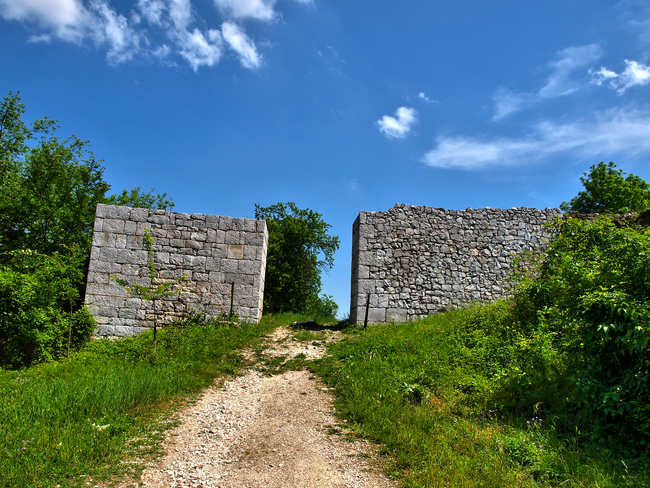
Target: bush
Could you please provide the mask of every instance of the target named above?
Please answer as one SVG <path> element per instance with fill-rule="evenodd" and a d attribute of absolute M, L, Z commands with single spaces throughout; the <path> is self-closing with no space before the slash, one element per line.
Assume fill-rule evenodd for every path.
<path fill-rule="evenodd" d="M 593 221 L 574 219 L 557 220 L 551 227 L 554 237 L 547 250 L 537 264 L 538 274 L 522 282 L 516 295 L 517 304 L 527 326 L 547 330 L 553 339 L 553 347 L 567 356 L 570 388 L 567 402 L 574 410 L 578 425 L 589 426 L 595 440 L 610 436 L 625 440 L 630 448 L 647 452 L 650 447 L 650 297 L 650 229 L 637 227 L 617 227 L 612 218 L 601 217 Z"/>
<path fill-rule="evenodd" d="M 40 362 L 58 359 L 67 355 L 69 337 L 71 350 L 76 350 L 86 343 L 96 325 L 93 318 L 85 308 L 79 308 L 75 302 L 77 291 L 69 277 L 75 270 L 69 267 L 70 263 L 57 256 L 51 257 L 19 252 L 9 261 L 12 266 L 6 265 L 0 269 L 0 367 L 8 369 L 16 369 Z"/>

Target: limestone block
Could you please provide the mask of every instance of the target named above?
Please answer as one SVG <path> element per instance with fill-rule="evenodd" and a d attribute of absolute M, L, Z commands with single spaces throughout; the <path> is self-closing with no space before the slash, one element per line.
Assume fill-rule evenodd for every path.
<path fill-rule="evenodd" d="M 133 235 L 136 233 L 137 229 L 137 223 L 133 221 L 129 220 L 124 222 L 124 234 L 129 235 Z"/>
<path fill-rule="evenodd" d="M 152 213 L 154 214 L 150 214 L 147 220 L 148 222 L 153 224 L 164 225 L 169 224 L 169 216 L 164 214 Z"/>
<path fill-rule="evenodd" d="M 225 231 L 229 231 L 232 230 L 233 226 L 233 219 L 229 217 L 227 217 L 221 216 L 219 220 L 219 230 Z"/>
<path fill-rule="evenodd" d="M 238 271 L 243 274 L 248 275 L 255 275 L 259 273 L 259 264 L 253 261 L 240 260 L 238 264 Z"/>
<path fill-rule="evenodd" d="M 230 231 L 226 232 L 225 239 L 225 243 L 228 244 L 245 244 L 245 235 L 242 235 L 242 232 L 232 230 L 234 231 Z"/>
<path fill-rule="evenodd" d="M 114 206 L 102 204 L 98 204 L 96 210 L 96 217 L 106 219 L 128 219 L 131 209 L 130 207 L 124 207 Z"/>
<path fill-rule="evenodd" d="M 96 330 L 95 331 L 95 335 L 102 337 L 107 336 L 115 336 L 115 327 L 111 325 L 101 323 L 101 325 L 98 321 L 98 326 Z"/>
<path fill-rule="evenodd" d="M 189 239 L 185 241 L 185 248 L 189 249 L 200 250 L 204 249 L 204 245 L 202 241 L 199 241 Z"/>
<path fill-rule="evenodd" d="M 215 271 L 211 271 L 207 274 L 209 274 L 209 281 L 214 284 L 217 283 L 224 283 L 224 277 L 223 273 Z M 215 293 L 214 288 L 212 288 L 210 292 Z"/>
<path fill-rule="evenodd" d="M 238 270 L 238 262 L 237 260 L 229 259 L 223 259 L 221 263 L 221 268 L 222 272 L 227 273 L 236 273 Z"/>
<path fill-rule="evenodd" d="M 143 208 L 131 208 L 128 219 L 133 222 L 147 222 L 149 215 L 149 209 Z"/>
<path fill-rule="evenodd" d="M 158 252 L 154 253 L 154 262 L 157 263 L 169 264 L 170 262 L 170 253 L 168 252 Z"/>
<path fill-rule="evenodd" d="M 227 245 L 227 258 L 230 259 L 243 259 L 244 255 L 244 245 L 234 244 L 231 244 Z"/>
<path fill-rule="evenodd" d="M 205 267 L 206 271 L 220 271 L 221 269 L 221 259 L 219 259 L 208 257 L 206 260 Z"/>
<path fill-rule="evenodd" d="M 218 216 L 210 215 L 206 215 L 205 218 L 206 228 L 215 230 L 219 228 L 219 221 L 220 217 Z"/>
<path fill-rule="evenodd" d="M 102 232 L 103 228 L 103 218 L 96 218 L 94 222 L 94 226 L 93 229 L 94 233 Z"/>
<path fill-rule="evenodd" d="M 126 255 L 124 260 L 120 260 L 117 262 L 122 262 L 130 264 L 146 265 L 148 261 L 148 256 L 147 251 L 141 250 L 127 250 L 124 254 Z"/>
<path fill-rule="evenodd" d="M 257 220 L 253 219 L 247 219 L 249 218 L 245 219 L 241 219 L 242 221 L 242 228 L 241 230 L 246 232 L 255 233 L 257 232 Z"/>
<path fill-rule="evenodd" d="M 368 313 L 368 323 L 382 323 L 386 322 L 386 308 L 369 308 Z M 365 316 L 365 309 L 364 312 L 364 316 L 362 316 L 361 320 L 364 320 Z"/>

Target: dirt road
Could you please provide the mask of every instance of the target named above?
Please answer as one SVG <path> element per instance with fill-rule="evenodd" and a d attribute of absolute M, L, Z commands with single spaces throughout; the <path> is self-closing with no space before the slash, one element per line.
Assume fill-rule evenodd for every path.
<path fill-rule="evenodd" d="M 375 446 L 352 437 L 332 414 L 332 396 L 322 384 L 307 371 L 284 371 L 271 376 L 262 366 L 221 386 L 208 388 L 196 403 L 181 412 L 179 426 L 169 432 L 164 445 L 166 455 L 157 464 L 145 470 L 138 485 L 142 487 L 284 487 L 324 488 L 329 487 L 395 487 L 398 483 L 385 477 L 377 467 Z M 319 341 L 297 342 L 288 329 L 280 328 L 268 339 L 262 360 L 273 360 L 277 363 L 297 357 L 311 359 L 319 357 L 326 351 Z M 335 340 L 338 333 L 326 330 L 318 333 L 323 340 Z"/>

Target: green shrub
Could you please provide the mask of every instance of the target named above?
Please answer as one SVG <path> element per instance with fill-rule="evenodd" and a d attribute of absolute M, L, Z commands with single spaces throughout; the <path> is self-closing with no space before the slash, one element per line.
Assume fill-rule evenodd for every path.
<path fill-rule="evenodd" d="M 78 292 L 72 276 L 80 271 L 75 259 L 58 256 L 44 256 L 27 252 L 13 252 L 0 271 L 0 367 L 8 369 L 16 369 L 40 362 L 52 360 L 67 356 L 69 339 L 71 350 L 76 350 L 86 343 L 96 325 L 88 311 L 77 303 Z"/>
<path fill-rule="evenodd" d="M 650 272 L 650 230 L 646 228 L 617 226 L 612 218 L 601 217 L 593 221 L 573 219 L 558 220 L 551 227 L 554 237 L 538 264 L 538 275 L 523 281 L 515 297 L 527 327 L 547 331 L 552 339 L 552 347 L 566 355 L 570 386 L 566 405 L 574 410 L 576 423 L 581 426 L 588 426 L 596 441 L 610 436 L 625 441 L 628 447 L 636 451 L 647 451 L 650 445 Z"/>

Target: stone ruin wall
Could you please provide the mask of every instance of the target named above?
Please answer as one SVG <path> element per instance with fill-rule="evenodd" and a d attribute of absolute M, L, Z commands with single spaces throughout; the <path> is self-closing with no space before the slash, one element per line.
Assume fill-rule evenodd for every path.
<path fill-rule="evenodd" d="M 256 323 L 261 319 L 268 236 L 266 221 L 199 214 L 178 213 L 101 204 L 97 206 L 85 301 L 98 324 L 97 335 L 130 335 L 153 327 L 153 310 L 150 302 L 131 295 L 110 277 L 115 277 L 147 286 L 147 253 L 142 242 L 145 229 L 150 229 L 153 239 L 154 262 L 161 280 L 175 280 L 184 275 L 188 278 L 178 287 L 182 293 L 157 302 L 156 309 L 159 323 L 167 323 L 189 311 L 201 312 L 211 316 L 230 312 L 232 284 L 235 283 L 233 310 L 242 320 Z"/>
<path fill-rule="evenodd" d="M 353 226 L 352 275 L 350 320 L 359 323 L 364 322 L 369 293 L 368 323 L 379 323 L 416 320 L 447 309 L 456 308 L 475 302 L 496 300 L 507 294 L 507 281 L 511 258 L 523 251 L 543 246 L 548 236 L 543 227 L 544 223 L 560 215 L 559 209 L 548 208 L 544 210 L 528 208 L 447 210 L 428 207 L 397 204 L 386 212 L 360 212 Z"/>

